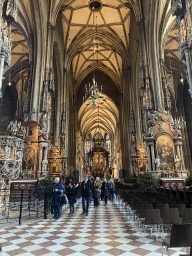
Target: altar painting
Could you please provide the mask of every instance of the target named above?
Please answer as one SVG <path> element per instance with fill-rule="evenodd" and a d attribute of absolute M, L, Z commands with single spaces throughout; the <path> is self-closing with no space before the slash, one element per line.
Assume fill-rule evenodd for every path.
<path fill-rule="evenodd" d="M 34 171 L 35 165 L 35 151 L 33 147 L 26 147 L 23 152 L 23 157 L 22 170 L 26 172 L 33 171 Z"/>
<path fill-rule="evenodd" d="M 157 156 L 159 156 L 161 162 L 160 163 L 160 168 L 162 168 L 169 169 L 174 167 L 174 145 L 173 141 L 170 137 L 166 135 L 162 135 L 157 138 L 156 143 Z"/>

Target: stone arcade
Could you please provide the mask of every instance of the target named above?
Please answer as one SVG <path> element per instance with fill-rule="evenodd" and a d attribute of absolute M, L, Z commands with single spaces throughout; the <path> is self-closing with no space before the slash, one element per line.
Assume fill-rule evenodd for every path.
<path fill-rule="evenodd" d="M 40 180 L 49 174 L 53 177 L 58 176 L 79 175 L 80 180 L 85 172 L 90 176 L 95 176 L 119 178 L 119 171 L 125 177 L 130 173 L 136 175 L 148 171 L 159 177 L 163 172 L 170 178 L 186 179 L 191 173 L 192 137 L 192 2 L 188 0 L 177 1 L 173 0 L 83 0 L 1 0 L 0 9 L 0 150 L 1 187 L 8 186 L 12 179 L 29 179 Z M 22 126 L 22 137 L 18 137 Z"/>

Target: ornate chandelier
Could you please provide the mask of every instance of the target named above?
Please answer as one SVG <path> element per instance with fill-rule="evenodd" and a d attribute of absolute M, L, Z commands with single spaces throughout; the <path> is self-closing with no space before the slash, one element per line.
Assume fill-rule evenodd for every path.
<path fill-rule="evenodd" d="M 102 86 L 101 84 L 101 89 L 100 91 L 96 81 L 95 74 L 95 56 L 96 50 L 95 39 L 95 25 L 94 18 L 95 6 L 93 5 L 92 4 L 91 9 L 93 13 L 93 80 L 92 85 L 89 83 L 88 87 L 86 83 L 85 88 L 85 96 L 83 96 L 83 102 L 87 101 L 87 105 L 91 104 L 94 108 L 99 104 L 103 104 L 106 101 L 105 96 L 103 98 L 102 93 Z M 94 1 L 93 3 L 95 3 Z M 98 55 L 98 52 L 97 53 Z"/>

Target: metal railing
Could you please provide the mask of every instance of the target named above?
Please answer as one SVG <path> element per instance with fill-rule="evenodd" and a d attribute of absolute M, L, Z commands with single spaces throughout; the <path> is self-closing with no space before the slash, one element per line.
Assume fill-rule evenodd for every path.
<path fill-rule="evenodd" d="M 39 218 L 47 219 L 48 214 L 51 213 L 52 208 L 52 193 L 53 189 L 50 187 L 42 187 L 38 186 L 38 187 L 33 188 L 7 189 L 0 190 L 0 224 L 13 223 L 19 223 L 20 226 L 23 221 Z"/>

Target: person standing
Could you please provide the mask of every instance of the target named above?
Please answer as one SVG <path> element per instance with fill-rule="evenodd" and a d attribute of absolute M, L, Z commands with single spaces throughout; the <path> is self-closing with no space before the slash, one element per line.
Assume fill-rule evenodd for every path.
<path fill-rule="evenodd" d="M 74 205 L 76 202 L 76 197 L 77 191 L 75 185 L 74 187 L 74 183 L 70 182 L 67 190 L 67 196 L 69 201 L 70 211 L 69 215 L 74 213 Z"/>
<path fill-rule="evenodd" d="M 106 179 L 104 179 L 103 184 L 104 193 L 105 205 L 107 205 L 107 201 L 109 193 L 109 185 Z"/>
<path fill-rule="evenodd" d="M 98 186 L 94 186 L 93 199 L 94 197 L 94 208 L 99 206 L 99 201 L 100 195 Z"/>
<path fill-rule="evenodd" d="M 102 182 L 99 177 L 96 177 L 94 185 L 95 186 L 99 187 L 98 188 L 99 194 L 98 201 L 98 205 L 100 205 L 100 198 L 101 192 Z"/>
<path fill-rule="evenodd" d="M 111 178 L 108 183 L 109 183 L 109 199 L 113 201 L 114 198 L 115 184 L 114 182 Z"/>
<path fill-rule="evenodd" d="M 51 219 L 55 219 L 59 220 L 61 217 L 61 210 L 62 206 L 60 202 L 60 195 L 65 192 L 65 188 L 62 182 L 61 182 L 59 177 L 55 177 L 55 184 L 53 188 L 52 207 L 53 205 L 54 213 L 54 217 Z"/>
<path fill-rule="evenodd" d="M 82 205 L 83 211 L 81 215 L 82 215 L 86 213 L 86 216 L 88 216 L 88 212 L 90 199 L 91 189 L 91 185 L 90 180 L 89 180 L 87 175 L 84 175 L 83 178 L 84 179 L 81 185 L 82 202 Z"/>
<path fill-rule="evenodd" d="M 66 181 L 63 175 L 61 178 L 61 182 L 62 180 L 64 187 L 66 182 Z"/>
<path fill-rule="evenodd" d="M 91 189 L 90 202 L 91 202 L 94 197 L 94 181 L 93 176 L 90 180 L 91 185 Z"/>

